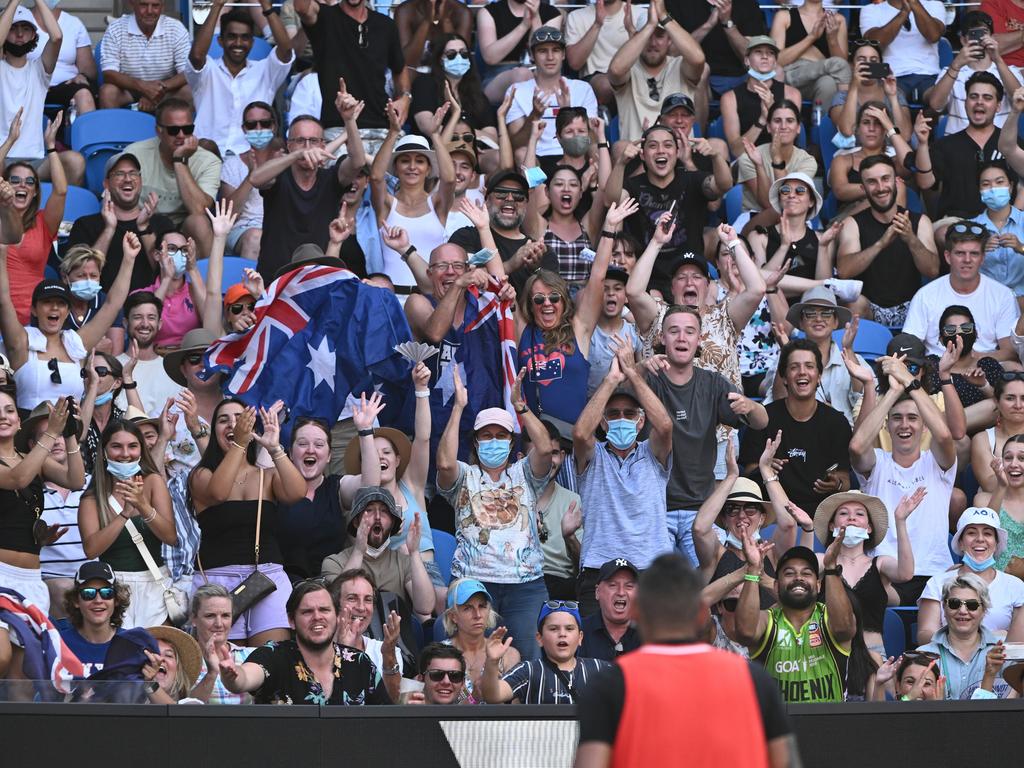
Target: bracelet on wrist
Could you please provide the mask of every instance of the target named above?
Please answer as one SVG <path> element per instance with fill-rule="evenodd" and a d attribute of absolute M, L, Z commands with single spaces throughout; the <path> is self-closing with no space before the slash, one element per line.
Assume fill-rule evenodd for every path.
<path fill-rule="evenodd" d="M 80 453 L 81 449 L 77 448 L 73 450 L 66 450 L 66 454 L 68 455 L 72 455 Z"/>
<path fill-rule="evenodd" d="M 413 245 L 411 245 L 401 254 L 401 258 L 404 262 L 408 260 L 412 253 L 416 252 L 417 248 Z"/>
<path fill-rule="evenodd" d="M 940 379 L 939 382 L 940 386 L 952 386 L 954 381 L 950 378 L 946 378 L 948 379 Z"/>
<path fill-rule="evenodd" d="M 356 432 L 359 437 L 374 437 L 374 431 L 371 427 L 367 429 L 361 429 Z"/>
<path fill-rule="evenodd" d="M 616 239 L 619 233 L 608 230 L 602 229 L 600 234 L 602 238 Z"/>
<path fill-rule="evenodd" d="M 744 581 L 747 581 L 755 583 L 759 583 L 761 580 L 761 576 L 757 574 L 746 573 L 744 576 Z"/>
<path fill-rule="evenodd" d="M 230 445 L 243 451 L 243 452 L 247 450 L 247 446 L 244 446 L 240 444 L 233 440 L 231 440 Z"/>
<path fill-rule="evenodd" d="M 280 8 L 272 5 L 269 8 L 262 10 L 262 15 L 267 18 L 271 15 L 276 14 L 280 14 Z"/>
<path fill-rule="evenodd" d="M 415 390 L 413 395 L 417 398 L 424 399 L 429 398 L 430 394 L 430 390 Z"/>
<path fill-rule="evenodd" d="M 47 147 L 45 150 L 46 154 L 55 153 L 59 150 L 53 147 Z"/>
<path fill-rule="evenodd" d="M 779 482 L 779 477 L 777 473 L 773 475 L 765 476 L 762 479 L 765 484 L 773 482 Z"/>

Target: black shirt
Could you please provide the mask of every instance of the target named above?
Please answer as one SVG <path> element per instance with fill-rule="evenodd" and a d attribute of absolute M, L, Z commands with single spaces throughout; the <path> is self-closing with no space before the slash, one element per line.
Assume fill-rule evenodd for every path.
<path fill-rule="evenodd" d="M 625 683 L 621 668 L 616 665 L 609 670 L 595 677 L 580 696 L 577 705 L 580 724 L 580 744 L 591 741 L 613 744 L 618 731 L 625 698 Z M 751 675 L 763 723 L 766 742 L 791 734 L 792 730 L 779 691 L 777 682 L 767 674 L 761 665 L 751 662 L 748 666 Z M 701 696 L 700 691 L 687 690 L 681 686 L 680 695 Z"/>
<path fill-rule="evenodd" d="M 264 222 L 258 266 L 258 270 L 268 285 L 273 278 L 276 270 L 288 263 L 294 250 L 303 243 L 315 243 L 326 250 L 330 222 L 337 217 L 343 190 L 338 181 L 336 167 L 319 169 L 313 187 L 307 191 L 298 186 L 291 169 L 287 169 L 278 176 L 273 186 L 261 191 L 264 201 Z"/>
<path fill-rule="evenodd" d="M 762 103 L 760 97 L 747 86 L 749 82 L 745 81 L 732 90 L 735 98 L 740 131 L 742 135 L 759 121 L 761 114 L 761 107 Z M 785 85 L 783 81 L 773 79 L 769 83 L 774 102 L 781 102 L 785 97 Z M 755 139 L 754 144 L 758 145 L 770 142 L 771 138 L 766 128 L 763 128 Z"/>
<path fill-rule="evenodd" d="M 862 295 L 876 305 L 882 307 L 894 307 L 911 300 L 922 284 L 922 276 L 915 263 L 909 247 L 901 238 L 895 237 L 859 275 L 850 275 L 863 281 Z M 870 207 L 853 216 L 858 228 L 861 247 L 865 248 L 881 239 L 889 226 L 875 218 Z M 908 211 L 912 229 L 916 234 L 921 214 Z M 905 208 L 899 207 L 898 212 L 904 212 Z"/>
<path fill-rule="evenodd" d="M 253 693 L 255 704 L 361 705 L 392 703 L 384 686 L 381 674 L 366 654 L 353 648 L 335 643 L 334 683 L 330 697 L 326 698 L 319 682 L 304 660 L 295 640 L 269 643 L 254 650 L 247 659 L 247 663 L 254 663 L 262 667 L 266 676 L 264 684 Z"/>
<path fill-rule="evenodd" d="M 646 173 L 625 179 L 623 186 L 627 193 L 637 201 L 640 210 L 625 220 L 625 229 L 641 243 L 649 243 L 652 239 L 657 220 L 661 214 L 667 212 L 676 201 L 675 215 L 678 221 L 672 240 L 663 248 L 656 259 L 650 283 L 651 287 L 663 287 L 672 281 L 670 271 L 675 258 L 686 252 L 692 252 L 699 255 L 703 254 L 703 228 L 707 215 L 708 198 L 704 196 L 703 185 L 708 173 L 687 171 L 677 164 L 673 179 L 664 189 L 651 183 Z"/>
<path fill-rule="evenodd" d="M 522 21 L 522 17 L 513 15 L 509 7 L 508 0 L 498 0 L 500 1 L 482 7 L 480 12 L 488 12 L 493 19 L 496 33 L 496 39 L 501 39 L 514 30 Z M 521 63 L 532 31 L 527 31 L 504 58 L 504 62 Z M 558 17 L 560 12 L 547 2 L 542 0 L 539 7 L 539 12 L 542 24 L 554 18 Z"/>
<path fill-rule="evenodd" d="M 448 242 L 462 246 L 469 256 L 483 248 L 476 227 L 463 227 L 453 233 Z M 507 262 L 517 250 L 528 242 L 528 238 L 510 239 L 498 234 L 492 230 L 492 235 L 503 262 Z M 522 290 L 531 272 L 521 268 L 509 275 L 509 280 L 518 293 Z M 557 273 L 558 269 L 557 259 L 549 248 L 540 261 L 539 268 L 550 270 Z"/>
<path fill-rule="evenodd" d="M 123 237 L 128 232 L 138 233 L 137 220 L 118 222 L 106 254 L 106 260 L 101 273 L 100 282 L 104 291 L 110 292 L 123 258 Z M 84 244 L 92 247 L 105 229 L 105 225 L 101 214 L 97 213 L 77 218 L 72 226 L 67 243 L 62 252 L 66 254 L 68 249 L 73 245 Z M 134 264 L 130 288 L 133 291 L 152 285 L 159 273 L 153 266 L 144 253 L 140 253 Z M 154 214 L 149 221 L 149 230 L 158 236 L 175 228 L 173 222 L 164 214 Z"/>
<path fill-rule="evenodd" d="M 789 460 L 779 474 L 780 482 L 792 501 L 811 515 L 825 496 L 813 491 L 814 480 L 825 478 L 827 468 L 836 463 L 840 470 L 850 470 L 849 447 L 852 431 L 847 418 L 833 408 L 819 401 L 814 415 L 805 422 L 798 421 L 791 416 L 786 405 L 786 398 L 765 405 L 769 420 L 766 430 L 747 430 L 741 445 L 740 465 L 756 464 L 763 452 L 767 437 L 782 429 L 782 443 L 776 454 L 776 458 Z"/>
<path fill-rule="evenodd" d="M 292 505 L 282 505 L 278 516 L 276 534 L 286 571 L 293 580 L 315 577 L 320 574 L 322 561 L 330 555 L 343 550 L 348 546 L 343 514 L 339 496 L 340 475 L 327 475 L 315 491 L 313 499 L 304 498 Z"/>
<path fill-rule="evenodd" d="M 729 76 L 738 76 L 746 73 L 747 67 L 742 58 L 736 55 L 726 36 L 726 30 L 720 25 L 714 25 L 700 43 L 712 75 Z M 764 16 L 756 0 L 734 0 L 731 17 L 739 31 L 746 37 L 768 34 Z M 706 2 L 690 0 L 666 0 L 667 10 L 687 31 L 692 32 L 704 24 L 708 20 L 713 6 Z"/>
<path fill-rule="evenodd" d="M 980 191 L 977 180 L 977 170 L 980 163 L 1004 157 L 997 148 L 1000 132 L 997 127 L 982 148 L 967 134 L 967 129 L 941 138 L 932 145 L 930 152 L 933 173 L 941 188 L 937 208 L 938 218 L 954 215 L 969 219 L 981 213 L 985 209 L 980 199 Z M 1018 139 L 1018 146 L 1024 147 L 1024 139 Z M 1017 176 L 1011 170 L 1011 181 Z"/>
<path fill-rule="evenodd" d="M 584 619 L 582 627 L 584 638 L 579 651 L 580 656 L 613 661 L 620 655 L 639 648 L 641 644 L 639 635 L 635 627 L 630 625 L 618 643 L 614 642 L 604 625 L 601 613 L 597 612 Z"/>
<path fill-rule="evenodd" d="M 421 73 L 413 81 L 410 89 L 412 94 L 409 112 L 409 117 L 413 118 L 417 113 L 425 111 L 434 112 L 441 106 L 443 100 L 439 97 L 437 81 L 432 73 Z M 462 113 L 461 119 L 465 121 L 476 129 L 488 127 L 497 127 L 495 108 L 486 99 L 481 90 L 480 98 L 484 105 L 484 110 L 474 110 L 472 114 Z M 413 128 L 415 132 L 419 133 L 418 127 L 413 121 Z M 461 90 L 464 80 L 460 85 Z"/>
<path fill-rule="evenodd" d="M 790 255 L 791 263 L 787 274 L 810 279 L 815 279 L 816 266 L 819 241 L 818 234 L 807 226 L 804 236 L 798 241 L 790 244 Z M 767 258 L 771 259 L 781 246 L 781 236 L 777 224 L 765 230 L 767 238 L 766 247 Z"/>
<path fill-rule="evenodd" d="M 341 126 L 342 122 L 334 104 L 341 77 L 345 78 L 347 90 L 357 99 L 364 101 L 365 106 L 358 119 L 360 129 L 387 128 L 386 104 L 388 99 L 385 89 L 386 71 L 390 70 L 394 78 L 403 72 L 405 62 L 397 27 L 392 18 L 370 10 L 366 22 L 362 25 L 344 12 L 341 4 L 334 6 L 320 5 L 316 24 L 311 27 L 303 24 L 313 49 L 314 69 L 317 74 L 323 99 L 321 120 L 325 128 Z"/>

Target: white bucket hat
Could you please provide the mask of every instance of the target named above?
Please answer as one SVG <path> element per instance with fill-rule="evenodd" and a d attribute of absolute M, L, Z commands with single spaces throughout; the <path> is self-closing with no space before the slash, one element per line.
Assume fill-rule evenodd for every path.
<path fill-rule="evenodd" d="M 968 507 L 959 519 L 956 532 L 952 537 L 951 548 L 955 554 L 962 556 L 961 538 L 965 527 L 972 525 L 985 525 L 995 529 L 997 536 L 997 545 L 995 553 L 997 557 L 1006 550 L 1008 542 L 1008 533 L 1001 525 L 998 513 L 989 508 L 981 507 Z"/>
<path fill-rule="evenodd" d="M 774 181 L 769 192 L 770 202 L 773 209 L 781 214 L 782 210 L 780 196 L 781 186 L 790 182 L 797 181 L 807 186 L 811 193 L 814 201 L 807 215 L 808 219 L 814 218 L 822 208 L 823 200 L 812 179 L 803 172 L 792 172 Z"/>

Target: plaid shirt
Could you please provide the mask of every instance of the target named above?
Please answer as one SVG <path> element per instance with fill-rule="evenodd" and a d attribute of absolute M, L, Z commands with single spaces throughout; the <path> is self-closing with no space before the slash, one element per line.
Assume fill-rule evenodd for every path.
<path fill-rule="evenodd" d="M 544 243 L 557 259 L 559 275 L 568 282 L 579 282 L 586 281 L 590 272 L 590 263 L 581 258 L 581 254 L 584 248 L 590 248 L 591 244 L 586 233 L 581 229 L 580 235 L 571 242 L 566 242 L 548 229 L 544 234 Z"/>
<path fill-rule="evenodd" d="M 165 563 L 170 570 L 172 581 L 176 582 L 185 577 L 191 577 L 194 572 L 194 565 L 200 542 L 200 532 L 196 519 L 191 513 L 186 502 L 186 495 L 188 471 L 182 471 L 173 475 L 167 485 L 171 497 L 178 542 L 175 546 L 163 545 L 161 550 Z"/>

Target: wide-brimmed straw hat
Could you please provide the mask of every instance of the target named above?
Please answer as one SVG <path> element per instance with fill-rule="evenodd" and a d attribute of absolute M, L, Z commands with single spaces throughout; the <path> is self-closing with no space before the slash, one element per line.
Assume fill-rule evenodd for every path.
<path fill-rule="evenodd" d="M 844 504 L 854 502 L 865 506 L 872 530 L 864 543 L 865 550 L 874 549 L 884 538 L 888 529 L 888 512 L 883 502 L 877 497 L 857 491 L 848 491 L 832 494 L 819 504 L 814 515 L 814 530 L 818 540 L 827 547 L 832 537 L 832 521 L 835 511 Z"/>

